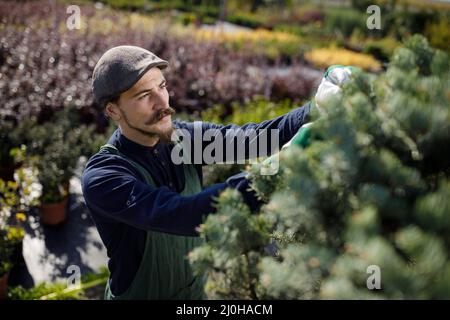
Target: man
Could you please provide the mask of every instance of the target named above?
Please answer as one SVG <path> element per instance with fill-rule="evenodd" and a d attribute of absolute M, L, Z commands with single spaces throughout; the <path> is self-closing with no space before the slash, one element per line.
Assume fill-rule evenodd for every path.
<path fill-rule="evenodd" d="M 105 112 L 118 126 L 106 145 L 87 162 L 82 181 L 83 195 L 108 253 L 110 276 L 105 295 L 107 299 L 204 299 L 202 278 L 193 276 L 186 255 L 203 241 L 195 230 L 207 215 L 214 212 L 214 199 L 228 186 L 240 191 L 248 205 L 254 209 L 258 204 L 253 194 L 248 191 L 248 182 L 243 174 L 236 175 L 224 182 L 206 188 L 202 188 L 202 165 L 206 162 L 194 163 L 173 161 L 173 150 L 177 144 L 173 140 L 175 129 L 190 133 L 194 138 L 196 128 L 195 123 L 172 121 L 174 110 L 170 107 L 167 86 L 162 70 L 169 64 L 145 49 L 133 46 L 120 46 L 108 50 L 100 59 L 94 69 L 92 79 L 92 87 L 95 100 L 105 108 Z M 277 129 L 277 145 L 282 145 L 291 139 L 307 119 L 310 108 L 308 104 L 283 116 L 257 124 L 252 123 L 242 126 L 230 125 L 224 126 L 199 121 L 202 133 L 212 130 L 214 137 L 221 139 L 243 132 Z M 232 152 L 232 160 L 251 157 L 248 151 L 250 141 L 245 141 L 245 156 Z M 200 152 L 209 144 L 201 141 Z M 269 151 L 273 153 L 278 149 L 269 147 Z M 200 143 L 192 138 L 193 145 Z M 227 161 L 231 156 L 225 155 Z"/>

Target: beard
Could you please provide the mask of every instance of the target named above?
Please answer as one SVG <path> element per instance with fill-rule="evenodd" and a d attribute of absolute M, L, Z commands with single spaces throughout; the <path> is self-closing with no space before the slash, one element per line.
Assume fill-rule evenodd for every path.
<path fill-rule="evenodd" d="M 125 122 L 127 126 L 141 133 L 142 134 L 152 138 L 158 137 L 162 142 L 167 143 L 173 143 L 171 138 L 175 128 L 172 122 L 170 124 L 170 128 L 166 130 L 162 131 L 156 131 L 145 129 L 140 128 L 135 126 L 131 123 L 123 110 L 121 110 L 121 113 Z M 145 125 L 150 125 L 155 124 L 158 122 L 164 117 L 168 115 L 173 115 L 175 112 L 174 108 L 168 107 L 167 108 L 160 110 L 154 115 L 145 122 Z"/>

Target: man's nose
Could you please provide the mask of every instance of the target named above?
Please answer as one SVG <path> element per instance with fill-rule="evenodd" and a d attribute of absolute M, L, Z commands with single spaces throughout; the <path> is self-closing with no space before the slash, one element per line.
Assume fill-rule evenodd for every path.
<path fill-rule="evenodd" d="M 157 111 L 161 109 L 164 109 L 168 107 L 168 102 L 167 102 L 163 93 L 164 92 L 157 92 L 155 95 L 155 103 L 154 107 L 155 111 Z"/>

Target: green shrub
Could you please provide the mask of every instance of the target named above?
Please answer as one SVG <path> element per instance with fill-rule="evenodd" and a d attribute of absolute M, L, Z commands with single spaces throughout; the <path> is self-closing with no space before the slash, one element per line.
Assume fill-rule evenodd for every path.
<path fill-rule="evenodd" d="M 249 13 L 241 12 L 235 12 L 230 14 L 229 14 L 226 19 L 227 21 L 243 26 L 251 28 L 256 28 L 263 27 L 266 22 L 265 18 L 259 15 Z"/>
<path fill-rule="evenodd" d="M 4 118 L 0 118 L 0 138 L 1 142 L 0 147 L 0 167 L 6 166 L 5 167 L 14 165 L 14 157 L 11 153 L 11 150 L 22 147 L 20 145 L 27 145 L 30 143 L 32 136 L 30 135 L 30 131 L 36 124 L 36 119 L 32 117 L 24 118 L 19 121 L 15 120 L 8 120 Z"/>
<path fill-rule="evenodd" d="M 107 268 L 101 268 L 97 273 L 88 273 L 81 276 L 81 283 L 79 287 L 68 288 L 66 283 L 61 282 L 51 283 L 43 282 L 30 289 L 25 289 L 21 286 L 13 287 L 8 290 L 8 299 L 13 300 L 83 300 L 88 299 L 86 292 L 89 289 L 95 286 L 100 286 L 102 291 L 105 286 L 109 276 L 109 272 Z M 102 297 L 96 297 L 101 299 Z"/>
<path fill-rule="evenodd" d="M 430 48 L 424 36 L 414 36 L 396 51 L 385 73 L 377 75 L 357 71 L 345 86 L 342 95 L 329 100 L 325 108 L 326 114 L 311 113 L 313 123 L 310 127 L 310 144 L 302 147 L 294 144 L 280 153 L 280 173 L 272 176 L 262 176 L 258 165 L 253 166 L 249 172 L 257 193 L 264 193 L 261 198 L 270 199 L 259 213 L 252 214 L 236 190 L 227 190 L 219 197 L 218 212 L 208 217 L 201 229 L 201 235 L 210 240 L 189 255 L 195 271 L 208 276 L 206 289 L 210 297 L 232 299 L 448 299 L 450 295 L 450 196 L 450 156 L 441 149 L 450 143 L 450 68 L 448 54 Z M 278 239 L 280 233 L 299 241 L 278 242 L 274 255 L 266 250 L 273 231 Z M 381 288 L 370 288 L 376 275 L 373 267 L 378 267 Z"/>
<path fill-rule="evenodd" d="M 37 180 L 37 172 L 32 162 L 26 158 L 26 149 L 23 145 L 20 149 L 13 149 L 11 154 L 15 156 L 15 160 L 22 163 L 21 167 L 16 169 L 14 173 L 14 181 L 5 181 L 0 178 L 0 277 L 8 272 L 12 267 L 14 262 L 13 253 L 17 245 L 21 243 L 25 233 L 24 224 L 26 220 L 26 215 L 30 208 L 39 204 L 38 199 L 40 195 L 41 187 Z"/>
<path fill-rule="evenodd" d="M 365 33 L 367 29 L 366 22 L 366 16 L 360 12 L 349 8 L 334 8 L 326 11 L 325 26 L 326 30 L 331 33 L 347 37 L 351 35 L 355 29 L 358 29 Z"/>
<path fill-rule="evenodd" d="M 40 157 L 36 165 L 39 171 L 39 180 L 43 187 L 42 202 L 48 203 L 59 202 L 67 195 L 64 186 L 72 177 L 80 156 L 84 156 L 89 157 L 97 151 L 105 138 L 103 135 L 96 134 L 94 126 L 81 125 L 75 109 L 67 108 L 56 113 L 52 119 L 42 124 L 36 125 L 29 130 L 29 134 L 27 138 L 30 141 L 29 148 L 30 155 Z"/>
<path fill-rule="evenodd" d="M 426 28 L 425 33 L 430 41 L 432 45 L 443 50 L 450 51 L 450 20 L 448 16 L 442 16 L 438 22 L 428 24 Z"/>
<path fill-rule="evenodd" d="M 103 0 L 100 2 L 103 2 L 107 4 L 112 6 L 113 8 L 129 10 L 142 10 L 148 1 L 146 0 Z"/>
<path fill-rule="evenodd" d="M 262 97 L 255 97 L 254 100 L 242 105 L 235 103 L 233 103 L 229 112 L 221 105 L 217 105 L 212 108 L 204 110 L 201 114 L 201 119 L 205 121 L 228 124 L 229 123 L 240 125 L 251 122 L 261 122 L 265 120 L 274 118 L 293 110 L 294 106 L 290 100 L 285 100 L 277 103 L 275 102 L 268 101 Z"/>
<path fill-rule="evenodd" d="M 401 44 L 392 37 L 387 37 L 380 39 L 369 39 L 364 42 L 363 49 L 363 53 L 369 54 L 382 61 L 387 61 L 392 55 L 397 47 Z"/>
<path fill-rule="evenodd" d="M 387 11 L 385 15 L 382 14 L 382 24 L 383 28 L 379 31 L 383 35 L 391 34 L 396 36 L 397 39 L 402 39 L 411 35 L 415 33 L 421 33 L 425 30 L 427 25 L 436 21 L 436 17 L 439 16 L 436 11 L 412 10 L 407 8 L 405 9 L 391 10 Z"/>

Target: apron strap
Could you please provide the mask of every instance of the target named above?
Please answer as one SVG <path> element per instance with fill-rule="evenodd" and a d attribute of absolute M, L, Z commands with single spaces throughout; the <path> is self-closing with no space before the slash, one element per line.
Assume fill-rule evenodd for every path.
<path fill-rule="evenodd" d="M 119 156 L 125 160 L 129 163 L 141 174 L 148 184 L 155 186 L 154 180 L 153 179 L 149 173 L 145 168 L 135 161 L 126 156 L 119 151 L 117 147 L 111 144 L 105 144 L 99 149 L 102 150 L 107 150 L 108 152 Z"/>

